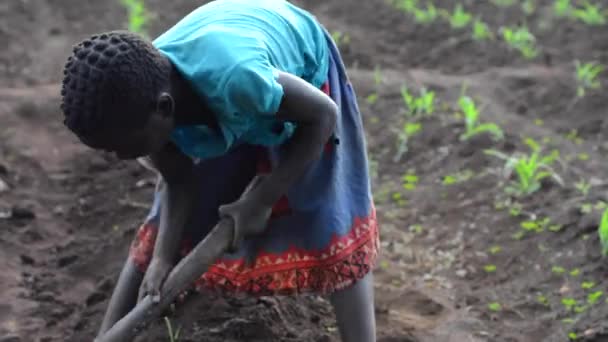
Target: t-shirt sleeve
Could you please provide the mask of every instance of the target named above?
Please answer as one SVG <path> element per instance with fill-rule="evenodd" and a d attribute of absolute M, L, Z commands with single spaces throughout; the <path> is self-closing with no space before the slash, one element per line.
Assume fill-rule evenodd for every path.
<path fill-rule="evenodd" d="M 282 86 L 278 82 L 278 70 L 271 65 L 267 58 L 254 54 L 252 57 L 242 61 L 237 65 L 233 67 L 224 85 L 224 101 L 230 114 L 235 115 L 256 115 L 269 116 L 277 113 L 284 94 Z"/>

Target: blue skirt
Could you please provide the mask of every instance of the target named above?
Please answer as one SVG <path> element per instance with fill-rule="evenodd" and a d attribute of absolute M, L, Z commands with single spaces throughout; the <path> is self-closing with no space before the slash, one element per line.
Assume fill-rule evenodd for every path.
<path fill-rule="evenodd" d="M 364 130 L 355 92 L 349 79 L 338 49 L 327 31 L 326 37 L 330 53 L 330 65 L 327 81 L 322 88 L 338 105 L 340 113 L 333 137 L 327 144 L 322 157 L 311 165 L 302 177 L 275 206 L 265 233 L 245 240 L 238 252 L 224 255 L 201 276 L 195 285 L 195 289 L 212 289 L 224 292 L 254 295 L 283 295 L 305 293 L 329 293 L 348 286 L 365 276 L 374 267 L 379 247 L 379 234 L 368 171 L 368 162 Z M 224 156 L 199 162 L 195 166 L 202 181 L 201 189 L 202 199 L 187 226 L 181 251 L 184 256 L 218 221 L 218 206 L 238 200 L 249 181 L 256 175 L 270 172 L 280 159 L 282 151 L 280 146 L 268 148 L 259 146 L 240 145 Z M 143 273 L 151 258 L 160 220 L 160 196 L 156 193 L 151 211 L 138 231 L 130 249 L 130 256 Z"/>

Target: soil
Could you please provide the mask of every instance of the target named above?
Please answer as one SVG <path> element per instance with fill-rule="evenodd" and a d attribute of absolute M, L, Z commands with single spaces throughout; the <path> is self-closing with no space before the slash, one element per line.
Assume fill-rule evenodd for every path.
<path fill-rule="evenodd" d="M 608 144 L 604 143 L 608 98 L 602 90 L 592 91 L 577 101 L 574 60 L 608 63 L 608 31 L 606 26 L 591 26 L 552 14 L 552 1 L 540 0 L 533 15 L 526 15 L 518 5 L 502 8 L 488 1 L 464 0 L 464 8 L 482 17 L 495 32 L 500 26 L 526 23 L 536 37 L 540 56 L 527 60 L 501 40 L 473 41 L 470 29 L 453 29 L 444 20 L 422 25 L 384 0 L 310 0 L 296 2 L 314 13 L 331 31 L 348 33 L 349 40 L 339 42 L 364 115 L 378 212 L 381 224 L 382 252 L 375 273 L 379 341 L 518 341 L 608 341 L 607 272 L 597 231 L 603 201 L 607 201 Z M 148 210 L 154 185 L 153 175 L 135 163 L 118 161 L 114 157 L 85 148 L 63 127 L 58 106 L 62 66 L 73 44 L 92 33 L 125 27 L 125 11 L 114 1 L 42 0 L 2 0 L 0 8 L 0 188 L 0 341 L 92 341 L 135 231 Z M 314 296 L 251 299 L 198 295 L 176 309 L 169 319 L 181 332 L 180 341 L 339 341 L 333 315 L 326 299 Z M 505 187 L 514 177 L 501 173 L 504 162 L 483 152 L 489 148 L 507 153 L 529 151 L 521 139 L 528 137 L 542 143 L 546 151 L 559 150 L 563 163 L 554 165 L 564 184 L 546 179 L 536 193 L 520 198 L 505 194 Z M 405 84 L 415 92 L 423 87 L 436 92 L 435 113 L 420 119 L 423 130 L 409 140 L 407 152 L 397 159 L 398 135 L 407 118 L 399 89 Z M 482 121 L 498 123 L 505 133 L 504 141 L 495 141 L 483 135 L 462 142 L 463 120 L 454 115 L 463 84 L 481 107 Z M 149 33 L 154 37 L 202 2 L 186 0 L 177 2 L 150 0 L 145 3 L 154 14 Z M 161 320 L 141 336 L 140 341 L 168 341 L 166 324 Z M 542 231 L 522 231 L 521 222 L 547 218 L 553 222 Z M 401 178 L 407 173 L 418 175 L 418 184 L 407 191 Z M 448 185 L 442 182 L 447 175 L 467 175 L 463 181 Z M 434 0 L 435 6 L 452 10 L 454 1 Z M 583 194 L 575 184 L 584 179 L 591 187 Z M 377 101 L 368 101 L 369 94 L 377 94 Z M 602 296 L 588 304 L 589 295 Z M 599 76 L 605 84 L 608 72 Z"/>

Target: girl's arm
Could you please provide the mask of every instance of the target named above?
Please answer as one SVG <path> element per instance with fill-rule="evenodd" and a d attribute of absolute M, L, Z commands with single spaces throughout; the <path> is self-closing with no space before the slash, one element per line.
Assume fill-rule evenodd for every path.
<path fill-rule="evenodd" d="M 191 213 L 192 208 L 198 197 L 197 179 L 194 175 L 193 163 L 188 157 L 179 152 L 175 146 L 169 145 L 161 151 L 151 156 L 152 162 L 162 176 L 162 181 L 159 188 L 161 199 L 160 225 L 151 262 L 140 289 L 139 300 L 146 295 L 152 295 L 154 299 L 159 299 L 160 289 L 166 277 L 177 260 L 185 224 Z"/>
<path fill-rule="evenodd" d="M 298 77 L 290 74 L 280 72 L 278 80 L 283 89 L 283 97 L 277 115 L 278 119 L 295 123 L 297 127 L 294 134 L 284 147 L 284 152 L 278 165 L 269 175 L 254 180 L 250 188 L 237 202 L 220 207 L 220 214 L 233 218 L 235 226 L 235 240 L 232 246 L 232 250 L 236 248 L 244 236 L 260 233 L 264 230 L 271 208 L 303 174 L 307 167 L 315 160 L 319 158 L 335 127 L 338 115 L 338 107 L 332 99 L 320 90 Z"/>
<path fill-rule="evenodd" d="M 294 122 L 297 126 L 294 134 L 285 147 L 284 157 L 280 162 L 276 169 L 272 172 L 259 190 L 260 199 L 264 204 L 273 205 L 303 173 L 310 163 L 319 158 L 335 127 L 338 115 L 338 108 L 334 101 L 324 93 L 299 77 L 286 73 L 279 73 L 278 81 L 283 88 L 284 95 L 277 115 L 277 119 Z"/>

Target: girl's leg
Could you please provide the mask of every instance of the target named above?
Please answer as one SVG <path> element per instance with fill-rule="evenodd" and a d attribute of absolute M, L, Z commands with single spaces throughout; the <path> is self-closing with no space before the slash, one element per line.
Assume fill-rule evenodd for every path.
<path fill-rule="evenodd" d="M 103 320 L 98 333 L 99 337 L 108 330 L 119 320 L 127 314 L 135 305 L 137 301 L 138 293 L 144 274 L 138 270 L 130 256 L 124 265 L 113 293 Z"/>
<path fill-rule="evenodd" d="M 369 274 L 352 286 L 343 290 L 337 291 L 330 296 L 330 300 L 335 312 L 339 331 L 343 342 L 376 342 L 376 328 L 374 298 L 373 275 L 370 270 Z"/>

